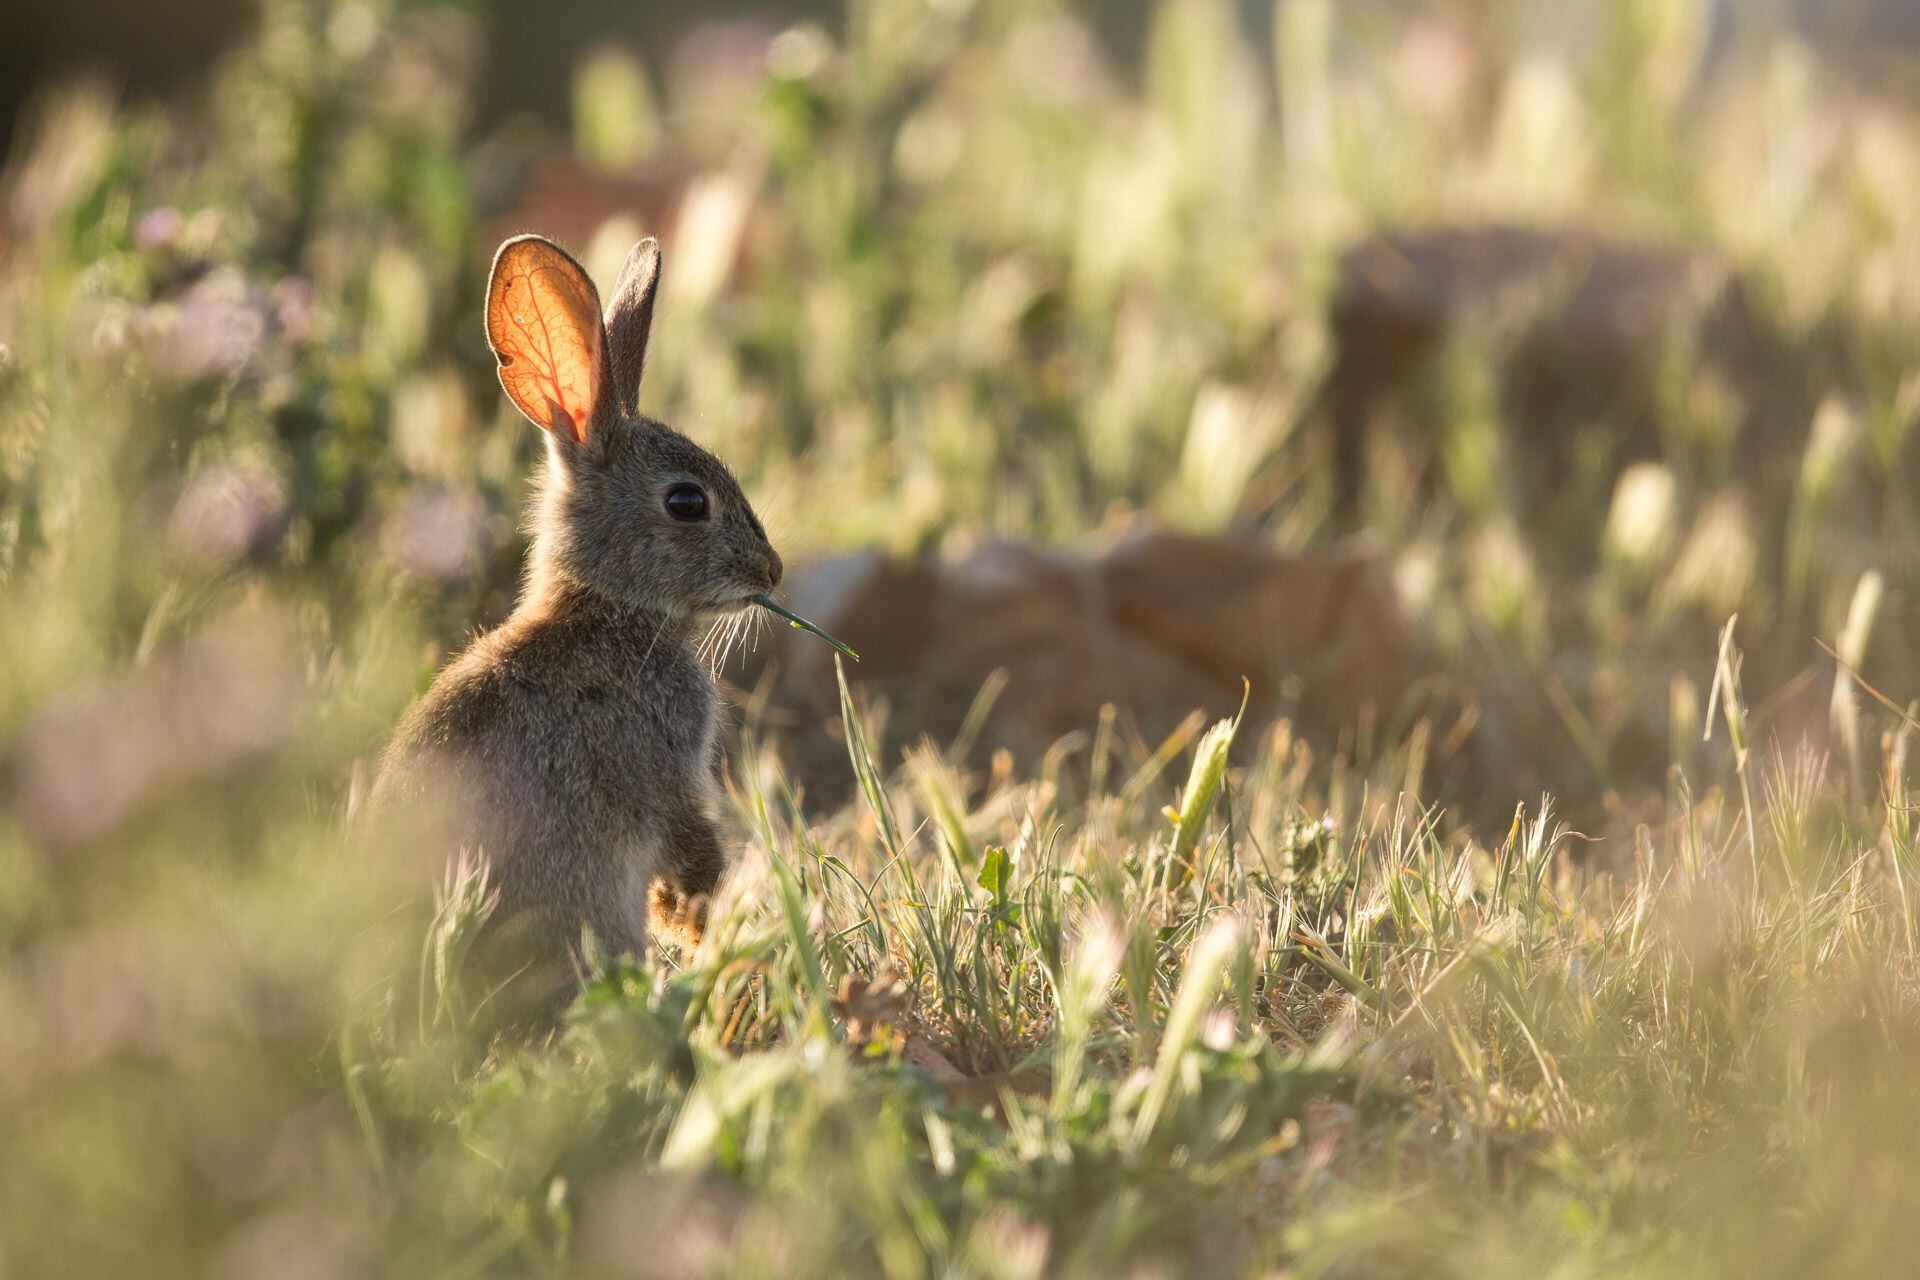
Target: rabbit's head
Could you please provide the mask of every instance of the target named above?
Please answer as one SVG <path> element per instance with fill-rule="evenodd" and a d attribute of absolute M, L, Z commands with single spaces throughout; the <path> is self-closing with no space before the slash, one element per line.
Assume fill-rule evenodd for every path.
<path fill-rule="evenodd" d="M 545 488 L 535 516 L 536 572 L 560 578 L 620 603 L 681 617 L 737 610 L 781 580 L 782 564 L 737 482 L 719 459 L 684 436 L 638 413 L 637 401 L 659 276 L 660 254 L 655 240 L 641 241 L 629 255 L 604 316 L 595 286 L 577 262 L 545 238 L 522 236 L 506 241 L 496 256 L 489 285 L 485 324 L 502 385 L 518 408 L 546 434 L 549 458 Z"/>

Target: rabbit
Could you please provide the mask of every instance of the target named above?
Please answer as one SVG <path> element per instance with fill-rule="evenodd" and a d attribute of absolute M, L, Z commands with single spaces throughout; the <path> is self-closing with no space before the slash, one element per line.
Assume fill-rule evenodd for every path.
<path fill-rule="evenodd" d="M 584 962 L 583 929 L 605 956 L 641 955 L 653 934 L 696 945 L 704 929 L 707 903 L 728 861 L 719 819 L 723 762 L 715 678 L 696 655 L 695 636 L 704 624 L 747 608 L 751 597 L 780 585 L 783 563 L 729 469 L 707 450 L 637 409 L 660 271 L 659 244 L 645 239 L 630 252 L 603 318 L 596 288 L 579 264 L 551 241 L 530 234 L 505 241 L 493 263 L 486 304 L 486 332 L 506 395 L 545 435 L 547 460 L 530 513 L 531 546 L 518 605 L 504 624 L 472 641 L 407 711 L 383 756 L 370 802 L 374 812 L 432 813 L 438 850 L 479 849 L 499 898 L 494 917 L 532 962 Z"/>

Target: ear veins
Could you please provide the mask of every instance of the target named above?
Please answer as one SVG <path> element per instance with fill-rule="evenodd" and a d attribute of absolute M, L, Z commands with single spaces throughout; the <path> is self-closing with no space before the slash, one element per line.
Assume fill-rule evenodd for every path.
<path fill-rule="evenodd" d="M 540 390 L 550 410 L 546 425 L 551 429 L 561 427 L 562 419 L 578 443 L 585 443 L 585 433 L 580 424 L 584 416 L 567 410 L 568 401 L 582 399 L 575 378 L 562 376 L 562 364 L 553 333 L 553 324 L 541 302 L 540 293 L 534 286 L 534 277 L 542 274 L 558 278 L 549 282 L 564 290 L 573 283 L 551 268 L 536 268 L 509 276 L 503 288 L 503 300 L 510 309 L 523 305 L 529 308 L 538 327 L 537 337 L 526 315 L 515 313 L 511 317 L 517 329 L 533 347 L 531 368 L 521 376 Z M 585 347 L 585 338 L 576 325 L 567 327 L 574 342 Z M 504 352 L 503 372 L 512 359 L 512 352 Z M 525 288 L 525 299 L 515 298 L 515 287 Z"/>
<path fill-rule="evenodd" d="M 605 350 L 597 297 L 583 272 L 556 247 L 542 240 L 511 241 L 501 252 L 489 293 L 487 334 L 498 361 L 501 385 L 528 418 L 549 431 L 566 430 L 578 443 L 584 444 L 605 383 Z"/>

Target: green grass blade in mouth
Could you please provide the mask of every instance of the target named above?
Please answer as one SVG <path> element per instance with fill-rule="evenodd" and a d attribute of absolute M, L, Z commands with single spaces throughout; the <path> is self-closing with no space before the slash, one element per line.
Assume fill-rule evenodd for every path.
<path fill-rule="evenodd" d="M 764 594 L 757 594 L 751 597 L 751 602 L 785 619 L 790 626 L 804 630 L 825 641 L 841 653 L 857 662 L 860 658 L 857 652 L 813 623 L 786 609 Z"/>

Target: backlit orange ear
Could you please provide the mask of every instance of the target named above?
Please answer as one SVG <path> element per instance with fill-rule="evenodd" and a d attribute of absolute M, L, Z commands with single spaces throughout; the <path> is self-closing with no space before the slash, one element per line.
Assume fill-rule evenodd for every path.
<path fill-rule="evenodd" d="M 486 310 L 487 339 L 499 363 L 499 379 L 510 398 L 532 422 L 550 432 L 562 432 L 583 445 L 594 425 L 606 377 L 605 339 L 597 290 L 579 264 L 551 242 L 533 235 L 507 240 L 494 259 Z"/>

